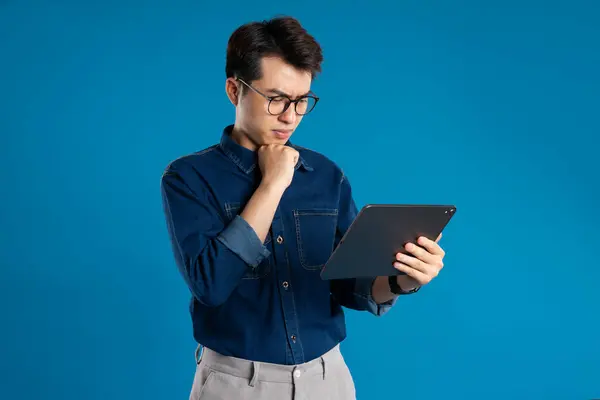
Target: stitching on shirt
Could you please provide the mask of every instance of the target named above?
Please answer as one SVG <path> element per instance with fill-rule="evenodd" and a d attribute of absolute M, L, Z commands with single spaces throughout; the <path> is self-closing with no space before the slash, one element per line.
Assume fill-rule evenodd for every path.
<path fill-rule="evenodd" d="M 300 216 L 326 216 L 337 217 L 339 210 L 337 208 L 329 211 L 324 211 L 320 212 L 316 211 L 311 212 L 310 210 L 305 211 L 301 210 L 293 210 L 296 232 L 297 246 L 300 262 L 303 267 L 308 270 L 316 270 L 322 267 L 323 264 L 315 265 L 308 265 L 304 250 L 303 241 L 302 243 L 301 235 Z"/>
<path fill-rule="evenodd" d="M 294 314 L 297 330 L 296 338 L 300 346 L 302 357 L 302 361 L 304 361 L 305 357 L 301 339 L 300 338 L 300 333 L 298 329 L 299 325 L 297 308 L 295 302 L 295 298 L 293 290 L 292 293 L 291 297 L 293 306 Z M 291 270 L 287 249 L 287 245 L 286 248 L 285 254 L 286 260 L 286 266 L 287 266 L 291 277 Z M 283 220 L 281 222 L 282 226 L 282 230 L 285 231 Z M 292 352 L 292 358 L 293 356 L 293 350 Z"/>
<path fill-rule="evenodd" d="M 305 168 L 310 171 L 314 171 L 314 168 L 307 163 L 305 159 L 305 158 L 300 155 L 300 161 L 296 169 L 299 168 L 300 164 L 304 165 Z M 305 147 L 299 145 L 293 144 L 291 144 L 291 147 L 297 150 L 305 150 L 308 152 L 314 152 L 314 151 Z"/>
<path fill-rule="evenodd" d="M 295 216 L 337 216 L 338 214 L 338 209 L 331 209 L 331 212 L 320 212 L 314 211 L 316 212 L 304 211 L 294 211 Z"/>
<path fill-rule="evenodd" d="M 228 158 L 237 166 L 244 172 L 248 174 L 252 172 L 255 168 L 257 164 L 254 164 L 248 168 L 248 169 L 244 167 L 240 158 L 231 151 L 223 146 L 224 145 L 220 144 L 218 145 Z"/>
<path fill-rule="evenodd" d="M 232 203 L 226 202 L 225 205 L 225 211 L 227 216 L 229 220 L 232 220 L 234 218 L 233 211 L 238 209 L 240 208 L 239 203 Z"/>
<path fill-rule="evenodd" d="M 291 290 L 291 296 L 293 309 L 294 313 L 294 317 L 297 329 L 298 330 L 299 325 L 297 308 L 295 302 L 295 297 L 294 292 L 295 291 Z M 286 267 L 288 268 L 288 272 L 290 275 L 291 280 L 292 273 L 289 258 L 287 246 L 284 242 Z M 300 339 L 300 333 L 301 332 L 297 331 L 297 340 L 300 345 L 301 352 L 302 356 L 303 361 L 305 357 L 303 348 L 302 343 Z M 285 225 L 282 217 L 280 222 L 282 231 L 285 232 Z M 292 358 L 294 358 L 294 353 L 292 349 L 290 349 L 292 353 Z M 293 283 L 292 286 L 293 289 Z"/>
<path fill-rule="evenodd" d="M 201 156 L 210 152 L 214 150 L 217 146 L 216 144 L 211 146 L 210 147 L 200 151 L 196 153 L 194 154 L 200 156 Z"/>
<path fill-rule="evenodd" d="M 218 145 L 215 144 L 205 149 L 198 152 L 192 154 L 188 154 L 180 156 L 169 162 L 163 171 L 163 176 L 174 172 L 171 169 L 174 163 L 175 163 L 180 160 L 189 158 L 191 156 L 202 156 L 214 150 Z"/>
<path fill-rule="evenodd" d="M 264 259 L 259 262 L 260 258 L 260 255 L 256 258 L 250 266 L 253 269 L 249 272 L 245 273 L 242 279 L 249 280 L 253 280 L 260 279 L 266 277 L 270 273 L 271 269 L 271 262 L 268 257 L 264 257 L 264 252 L 262 254 Z M 236 202 L 225 202 L 224 207 L 226 215 L 229 221 L 231 221 L 238 215 L 234 212 L 241 209 L 240 203 Z M 250 232 L 246 231 L 245 230 L 245 234 L 248 240 L 252 239 Z M 269 236 L 265 240 L 264 245 L 268 244 Z M 260 265 L 263 261 L 265 265 L 261 270 Z"/>
<path fill-rule="evenodd" d="M 346 176 L 343 169 L 342 171 L 341 169 L 341 178 L 339 183 L 340 185 L 343 184 L 344 180 L 346 180 Z"/>

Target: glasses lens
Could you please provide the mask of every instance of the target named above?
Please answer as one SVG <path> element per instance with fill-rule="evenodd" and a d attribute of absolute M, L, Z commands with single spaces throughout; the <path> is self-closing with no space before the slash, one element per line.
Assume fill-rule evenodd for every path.
<path fill-rule="evenodd" d="M 285 97 L 276 97 L 271 100 L 269 104 L 268 111 L 270 114 L 277 115 L 281 114 L 286 111 L 289 106 L 290 100 Z M 316 104 L 316 99 L 313 97 L 305 97 L 296 102 L 296 112 L 301 115 L 307 114 L 313 109 Z"/>
<path fill-rule="evenodd" d="M 270 114 L 277 115 L 282 114 L 287 108 L 289 101 L 287 98 L 283 97 L 274 97 L 269 103 L 268 110 Z"/>
<path fill-rule="evenodd" d="M 316 99 L 313 97 L 304 97 L 297 102 L 296 107 L 296 112 L 301 115 L 303 115 L 309 113 L 313 109 L 316 104 Z"/>

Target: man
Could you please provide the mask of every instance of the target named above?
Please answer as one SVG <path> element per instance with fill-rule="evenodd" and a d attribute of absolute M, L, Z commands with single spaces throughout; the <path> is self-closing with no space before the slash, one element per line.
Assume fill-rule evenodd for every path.
<path fill-rule="evenodd" d="M 240 26 L 229 38 L 226 63 L 226 94 L 236 110 L 235 123 L 225 128 L 218 144 L 175 160 L 166 168 L 161 185 L 166 218 L 176 262 L 193 296 L 190 307 L 194 336 L 199 345 L 196 355 L 197 368 L 189 399 L 352 399 L 356 397 L 353 380 L 339 349 L 339 344 L 346 336 L 343 308 L 367 311 L 379 317 L 391 308 L 400 294 L 415 292 L 441 271 L 444 253 L 437 243 L 423 238 L 406 247 L 415 257 L 398 256 L 395 267 L 406 274 L 391 278 L 338 280 L 330 282 L 319 279 L 320 270 L 357 214 L 349 180 L 338 166 L 321 154 L 293 145 L 290 139 L 303 117 L 314 109 L 319 98 L 311 92 L 311 82 L 320 71 L 322 55 L 320 46 L 295 19 L 283 17 Z M 201 358 L 197 357 L 201 344 L 204 348 Z"/>

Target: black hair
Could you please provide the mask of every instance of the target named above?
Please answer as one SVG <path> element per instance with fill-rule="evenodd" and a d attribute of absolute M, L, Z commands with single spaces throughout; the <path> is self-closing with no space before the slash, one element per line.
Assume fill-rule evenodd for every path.
<path fill-rule="evenodd" d="M 252 22 L 242 25 L 233 32 L 228 41 L 226 57 L 226 76 L 243 79 L 246 83 L 262 78 L 261 61 L 263 57 L 272 56 L 280 57 L 289 64 L 299 69 L 309 72 L 314 79 L 321 71 L 321 64 L 323 60 L 322 50 L 318 42 L 305 29 L 296 18 L 283 16 L 259 22 Z"/>

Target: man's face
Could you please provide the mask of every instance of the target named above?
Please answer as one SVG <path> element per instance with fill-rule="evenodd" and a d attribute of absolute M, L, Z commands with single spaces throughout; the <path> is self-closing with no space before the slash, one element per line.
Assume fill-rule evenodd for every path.
<path fill-rule="evenodd" d="M 244 133 L 245 138 L 239 137 L 242 145 L 253 150 L 263 145 L 270 144 L 285 144 L 291 136 L 303 118 L 296 113 L 293 102 L 283 114 L 277 115 L 271 115 L 268 111 L 269 100 L 242 83 L 237 81 L 238 89 L 243 89 L 243 96 L 239 97 L 236 109 L 236 118 L 235 127 Z M 283 61 L 282 59 L 273 57 L 266 57 L 262 59 L 262 79 L 247 83 L 260 92 L 267 96 L 286 96 L 294 100 L 309 93 L 312 80 L 310 72 L 299 70 Z M 278 106 L 272 102 L 271 112 Z"/>

